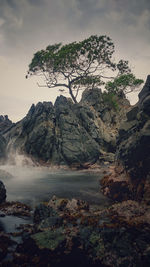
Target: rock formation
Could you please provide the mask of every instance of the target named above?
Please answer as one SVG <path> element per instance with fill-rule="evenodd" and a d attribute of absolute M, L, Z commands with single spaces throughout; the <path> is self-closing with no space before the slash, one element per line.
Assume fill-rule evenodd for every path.
<path fill-rule="evenodd" d="M 0 119 L 0 160 L 2 163 L 6 156 L 6 141 L 3 135 L 6 132 L 10 130 L 13 124 L 11 120 L 10 121 L 7 115 L 3 116 L 1 114 Z"/>
<path fill-rule="evenodd" d="M 10 121 L 7 115 L 3 116 L 1 114 L 0 119 L 0 132 L 1 134 L 8 130 L 9 129 L 10 129 L 13 124 L 11 120 Z"/>
<path fill-rule="evenodd" d="M 7 141 L 7 151 L 16 150 L 20 153 L 24 153 L 37 161 L 41 163 L 68 165 L 73 165 L 81 167 L 94 163 L 100 160 L 107 160 L 112 161 L 116 145 L 116 136 L 120 122 L 120 121 L 125 119 L 125 115 L 130 106 L 127 100 L 118 99 L 118 111 L 114 110 L 107 101 L 106 102 L 100 89 L 94 89 L 92 90 L 85 90 L 80 103 L 75 104 L 69 99 L 63 96 L 57 97 L 56 101 L 54 105 L 50 102 L 39 102 L 36 106 L 32 105 L 26 117 L 15 125 L 8 131 L 4 135 Z"/>
<path fill-rule="evenodd" d="M 6 154 L 5 155 L 6 149 L 6 141 L 4 137 L 0 134 L 0 160 L 3 160 L 5 158 Z"/>
<path fill-rule="evenodd" d="M 103 191 L 105 191 L 105 195 L 110 194 L 113 199 L 115 194 L 111 195 L 112 187 L 115 187 L 114 183 L 118 183 L 118 192 L 124 184 L 124 190 L 123 188 L 122 194 L 122 198 L 126 199 L 129 198 L 141 200 L 142 199 L 147 201 L 147 203 L 150 202 L 150 76 L 148 76 L 145 84 L 142 90 L 139 95 L 139 101 L 127 114 L 127 119 L 121 126 L 119 130 L 119 135 L 117 143 L 116 161 L 116 165 L 115 169 L 113 173 L 109 178 L 107 177 L 102 181 L 103 187 Z M 123 194 L 125 192 L 126 190 L 126 194 Z"/>

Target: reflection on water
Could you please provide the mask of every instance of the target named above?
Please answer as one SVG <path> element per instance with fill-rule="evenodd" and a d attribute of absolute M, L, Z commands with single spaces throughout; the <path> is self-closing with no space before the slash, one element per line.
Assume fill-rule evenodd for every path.
<path fill-rule="evenodd" d="M 87 201 L 91 204 L 97 204 L 101 206 L 104 206 L 109 204 L 108 200 L 101 194 L 99 184 L 100 174 L 96 174 L 91 172 L 75 171 L 69 171 L 65 170 L 35 167 L 13 166 L 6 165 L 4 166 L 0 166 L 0 169 L 9 172 L 14 177 L 0 177 L 0 179 L 4 182 L 7 192 L 7 200 L 10 201 L 15 201 L 13 200 L 21 201 L 32 206 L 36 205 L 42 201 L 47 201 L 54 195 L 59 197 L 74 198 L 80 198 Z"/>

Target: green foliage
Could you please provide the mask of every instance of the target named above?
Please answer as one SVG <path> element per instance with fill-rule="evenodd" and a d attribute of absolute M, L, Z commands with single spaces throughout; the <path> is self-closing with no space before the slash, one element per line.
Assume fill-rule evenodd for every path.
<path fill-rule="evenodd" d="M 111 108 L 113 108 L 116 112 L 119 108 L 118 102 L 117 95 L 111 92 L 104 92 L 103 95 L 103 99 L 106 104 Z"/>
<path fill-rule="evenodd" d="M 121 60 L 116 64 L 112 58 L 114 51 L 114 45 L 111 39 L 104 35 L 101 36 L 93 35 L 88 38 L 82 41 L 78 42 L 74 42 L 64 45 L 61 43 L 50 45 L 44 50 L 39 51 L 35 53 L 30 65 L 27 77 L 33 75 L 39 75 L 43 77 L 44 81 L 44 85 L 50 88 L 57 87 L 63 87 L 67 88 L 74 102 L 77 103 L 76 99 L 80 90 L 84 90 L 86 88 L 91 88 L 105 84 L 104 80 L 107 78 L 104 74 L 105 71 L 109 70 L 109 72 L 115 73 L 115 76 L 130 73 L 131 71 L 128 65 L 128 61 Z M 111 90 L 110 87 L 114 87 L 114 84 L 108 83 L 106 90 Z"/>
<path fill-rule="evenodd" d="M 134 89 L 138 89 L 138 88 L 143 82 L 143 80 L 139 79 L 136 78 L 133 74 L 129 73 L 130 74 L 124 74 L 116 78 L 112 81 L 108 82 L 105 87 L 106 91 L 110 93 L 119 94 L 122 92 L 125 94 L 132 92 Z"/>

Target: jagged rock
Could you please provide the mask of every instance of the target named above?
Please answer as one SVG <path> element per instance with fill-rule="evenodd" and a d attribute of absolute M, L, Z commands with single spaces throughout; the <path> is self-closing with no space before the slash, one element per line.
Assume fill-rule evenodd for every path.
<path fill-rule="evenodd" d="M 128 174 L 130 178 L 129 181 L 129 185 L 131 189 L 132 193 L 134 197 L 139 199 L 143 198 L 148 202 L 150 202 L 150 194 L 149 196 L 150 190 L 150 76 L 148 76 L 145 85 L 139 95 L 139 101 L 137 105 L 127 113 L 127 121 L 123 123 L 119 131 L 119 135 L 117 147 L 117 161 L 124 166 L 124 169 Z"/>
<path fill-rule="evenodd" d="M 122 100 L 118 98 L 119 103 L 118 105 L 119 109 L 118 112 L 112 109 L 108 103 L 105 103 L 101 90 L 97 88 L 98 89 L 86 90 L 84 92 L 81 101 L 77 104 L 73 104 L 72 100 L 63 96 L 57 97 L 56 101 L 54 105 L 50 102 L 39 102 L 36 106 L 32 105 L 26 117 L 15 125 L 8 131 L 4 134 L 7 144 L 7 151 L 16 151 L 21 154 L 22 153 L 26 154 L 38 162 L 43 163 L 63 165 L 72 165 L 78 168 L 93 164 L 99 161 L 103 161 L 106 154 L 109 153 L 114 153 L 116 146 L 116 136 L 120 121 L 125 119 L 125 114 L 129 106 L 129 102 L 126 100 Z M 110 158 L 110 154 L 109 154 L 108 158 Z"/>
<path fill-rule="evenodd" d="M 0 203 L 4 202 L 6 198 L 6 190 L 4 185 L 2 181 L 0 181 Z"/>
<path fill-rule="evenodd" d="M 4 137 L 0 134 L 0 160 L 5 158 L 6 154 L 6 141 Z"/>
<path fill-rule="evenodd" d="M 11 120 L 10 121 L 7 115 L 4 116 L 0 115 L 0 132 L 1 134 L 8 130 L 9 129 L 10 129 L 13 124 Z"/>

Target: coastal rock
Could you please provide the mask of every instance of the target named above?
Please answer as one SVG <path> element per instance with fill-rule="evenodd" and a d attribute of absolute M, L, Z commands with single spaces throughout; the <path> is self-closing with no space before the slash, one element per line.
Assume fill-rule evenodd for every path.
<path fill-rule="evenodd" d="M 0 181 L 0 203 L 4 202 L 6 199 L 6 190 L 4 185 L 2 181 Z"/>
<path fill-rule="evenodd" d="M 19 264 L 20 267 L 22 262 L 28 266 L 43 266 L 78 266 L 87 267 L 105 266 L 116 267 L 127 266 L 131 266 L 135 267 L 144 265 L 145 266 L 150 263 L 149 243 L 150 241 L 150 207 L 132 200 L 128 200 L 121 203 L 114 204 L 108 208 L 103 210 L 98 210 L 92 211 L 90 208 L 88 212 L 83 212 L 79 209 L 65 209 L 67 208 L 60 209 L 60 205 L 55 205 L 55 207 L 62 219 L 62 223 L 49 225 L 47 228 L 38 228 L 36 223 L 33 227 L 31 234 L 23 238 L 23 243 L 18 246 L 14 255 L 13 262 Z M 47 222 L 48 218 L 55 216 L 50 213 L 50 217 L 45 218 L 42 223 Z M 56 197 L 52 199 L 57 201 L 58 204 L 58 198 Z M 66 199 L 68 204 L 70 200 Z"/>
<path fill-rule="evenodd" d="M 111 191 L 115 185 L 115 178 L 113 184 L 113 181 L 110 188 L 110 181 L 115 177 L 120 184 L 122 180 L 122 176 L 124 176 L 124 182 L 126 185 L 126 192 L 129 191 L 125 198 L 122 193 L 122 199 L 129 199 L 143 200 L 150 204 L 150 141 L 150 76 L 148 76 L 145 84 L 142 90 L 139 95 L 139 101 L 127 114 L 127 119 L 121 126 L 119 130 L 119 136 L 117 141 L 116 162 L 114 173 L 110 175 L 109 179 L 105 179 L 105 189 L 108 188 L 110 189 L 104 192 L 108 191 L 108 196 Z M 122 170 L 121 175 L 118 175 L 121 168 Z M 116 195 L 118 191 L 116 187 Z M 106 181 L 108 181 L 108 187 Z"/>
<path fill-rule="evenodd" d="M 124 169 L 122 168 L 116 168 L 115 166 L 111 166 L 110 165 L 108 174 L 104 176 L 102 180 L 100 181 L 101 189 L 104 195 L 111 199 L 115 201 L 121 201 L 125 200 L 132 199 L 132 193 L 130 189 L 129 183 L 127 179 L 127 175 L 124 173 Z"/>
<path fill-rule="evenodd" d="M 128 101 L 118 98 L 118 111 L 114 110 L 105 99 L 100 89 L 96 88 L 91 90 L 84 90 L 80 103 L 73 104 L 72 100 L 63 96 L 57 97 L 56 101 L 54 105 L 50 102 L 39 102 L 36 106 L 32 105 L 28 113 L 24 119 L 11 127 L 11 129 L 4 134 L 7 144 L 7 152 L 8 154 L 17 152 L 19 154 L 24 154 L 40 164 L 50 164 L 75 166 L 77 168 L 84 168 L 84 166 L 90 166 L 95 163 L 105 161 L 105 155 L 108 161 L 112 162 L 116 147 L 116 136 L 120 122 L 120 121 L 125 119 L 125 115 L 130 106 Z"/>
<path fill-rule="evenodd" d="M 34 214 L 34 223 L 38 223 L 37 224 L 46 219 L 49 217 L 53 216 L 55 215 L 56 217 L 56 212 L 53 210 L 54 209 L 43 204 L 39 204 L 35 209 Z"/>
<path fill-rule="evenodd" d="M 73 213 L 73 212 L 77 212 L 78 210 L 78 212 L 82 210 L 88 211 L 89 210 L 89 206 L 87 202 L 79 199 L 74 199 L 74 198 L 70 200 L 62 198 L 58 198 L 55 196 L 53 196 L 48 203 L 48 207 L 50 207 L 55 210 L 58 211 L 65 211 L 66 209 L 67 213 L 69 211 Z"/>

